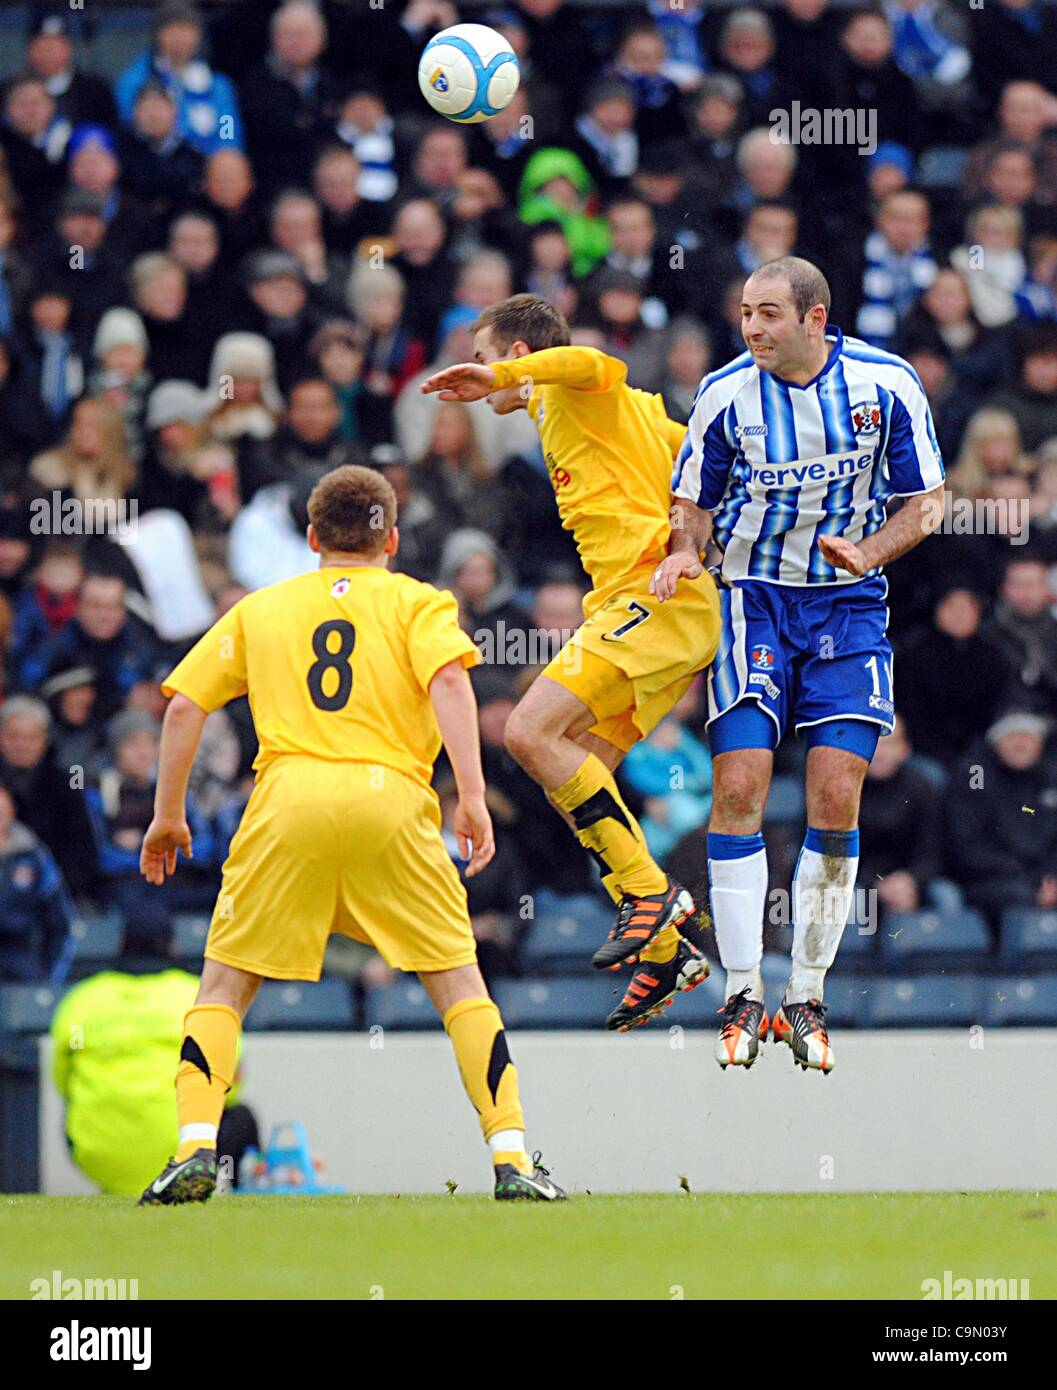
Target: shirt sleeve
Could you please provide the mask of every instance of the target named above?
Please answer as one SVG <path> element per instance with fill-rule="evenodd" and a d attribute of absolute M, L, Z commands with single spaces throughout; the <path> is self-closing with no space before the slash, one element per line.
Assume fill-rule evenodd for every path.
<path fill-rule="evenodd" d="M 180 692 L 205 711 L 211 712 L 247 692 L 247 672 L 245 639 L 239 602 L 206 633 L 162 683 L 162 691 L 167 697 Z"/>
<path fill-rule="evenodd" d="M 457 602 L 451 593 L 432 590 L 425 586 L 425 593 L 415 610 L 408 629 L 407 642 L 409 656 L 416 679 L 423 690 L 428 690 L 430 683 L 440 668 L 457 659 L 468 669 L 481 661 L 481 654 L 470 638 L 459 626 Z"/>
<path fill-rule="evenodd" d="M 906 386 L 894 392 L 886 454 L 890 482 L 895 495 L 908 496 L 930 492 L 944 481 L 945 471 L 927 398 L 916 376 L 906 374 Z"/>
<path fill-rule="evenodd" d="M 522 357 L 491 364 L 496 378 L 496 388 L 501 389 L 524 384 L 532 390 L 537 386 L 554 384 L 578 391 L 604 393 L 627 382 L 627 368 L 626 364 L 593 348 L 573 346 L 560 346 L 530 353 Z"/>
<path fill-rule="evenodd" d="M 710 511 L 718 507 L 726 489 L 731 468 L 738 452 L 729 439 L 728 422 L 729 406 L 710 389 L 706 378 L 692 408 L 685 439 L 676 460 L 673 487 L 674 494 Z"/>

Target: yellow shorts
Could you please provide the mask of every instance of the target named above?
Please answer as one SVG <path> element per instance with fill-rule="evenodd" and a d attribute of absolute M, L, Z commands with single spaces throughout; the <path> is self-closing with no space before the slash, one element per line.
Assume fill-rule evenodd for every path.
<path fill-rule="evenodd" d="M 339 763 L 293 755 L 279 757 L 262 770 L 231 845 L 205 949 L 206 957 L 272 979 L 318 980 L 329 935 L 336 932 L 375 946 L 389 966 L 405 971 L 439 971 L 473 963 L 477 954 L 463 884 L 442 840 L 440 808 L 431 790 L 392 768 L 367 763 Z"/>
<path fill-rule="evenodd" d="M 646 736 L 673 708 L 689 688 L 696 674 L 712 663 L 720 635 L 720 603 L 714 579 L 706 572 L 694 580 L 680 579 L 675 596 L 662 604 L 648 591 L 649 570 L 626 589 L 610 598 L 592 613 L 542 672 L 578 697 L 598 719 L 590 731 L 624 751 Z"/>

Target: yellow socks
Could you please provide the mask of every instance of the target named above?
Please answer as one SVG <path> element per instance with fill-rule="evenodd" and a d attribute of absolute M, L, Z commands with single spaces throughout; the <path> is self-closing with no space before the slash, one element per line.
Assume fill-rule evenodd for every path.
<path fill-rule="evenodd" d="M 518 1076 L 508 1050 L 501 1015 L 492 999 L 483 996 L 460 1000 L 449 1008 L 443 1016 L 443 1025 L 451 1040 L 465 1089 L 478 1114 L 482 1130 L 493 1151 L 493 1163 L 512 1162 L 524 1171 L 524 1119 L 519 1097 Z"/>
<path fill-rule="evenodd" d="M 179 1132 L 178 1162 L 188 1158 L 199 1148 L 216 1148 L 217 1134 L 226 1095 L 232 1083 L 236 1069 L 237 1047 L 241 1021 L 237 1013 L 227 1005 L 196 1005 L 187 1013 L 184 1023 L 184 1037 L 176 1079 Z"/>
<path fill-rule="evenodd" d="M 674 955 L 680 938 L 678 930 L 674 926 L 670 925 L 661 930 L 652 942 L 643 950 L 639 954 L 639 962 L 668 963 Z"/>
<path fill-rule="evenodd" d="M 574 819 L 578 839 L 585 848 L 599 856 L 624 893 L 643 896 L 665 892 L 669 879 L 650 856 L 642 830 L 623 801 L 614 778 L 597 756 L 588 754 L 578 770 L 567 782 L 550 794 L 551 801 Z"/>

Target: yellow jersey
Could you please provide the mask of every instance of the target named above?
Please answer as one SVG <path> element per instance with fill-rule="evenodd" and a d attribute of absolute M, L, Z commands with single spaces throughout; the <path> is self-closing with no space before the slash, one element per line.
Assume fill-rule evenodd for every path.
<path fill-rule="evenodd" d="M 627 386 L 627 365 L 591 347 L 559 346 L 491 364 L 498 388 L 513 387 L 524 381 L 532 387 L 527 409 L 539 428 L 544 455 L 564 528 L 571 531 L 594 590 L 583 602 L 586 616 L 625 586 L 636 571 L 656 565 L 669 551 L 672 466 L 687 429 L 668 418 L 661 396 Z"/>
<path fill-rule="evenodd" d="M 439 668 L 456 659 L 470 668 L 481 656 L 459 625 L 456 598 L 416 579 L 375 566 L 329 566 L 264 588 L 242 599 L 200 639 L 162 684 L 164 694 L 181 693 L 209 712 L 247 693 L 260 745 L 254 767 L 258 772 L 280 754 L 302 754 L 325 760 L 380 764 L 408 774 L 428 786 L 442 742 L 427 688 Z"/>

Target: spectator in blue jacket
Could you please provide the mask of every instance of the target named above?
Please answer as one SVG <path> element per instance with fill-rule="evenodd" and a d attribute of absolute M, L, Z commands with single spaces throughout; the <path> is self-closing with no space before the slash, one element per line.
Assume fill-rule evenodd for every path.
<path fill-rule="evenodd" d="M 194 149 L 207 156 L 222 148 L 244 149 L 243 126 L 233 83 L 212 69 L 199 55 L 203 34 L 202 20 L 196 5 L 173 0 L 158 7 L 152 49 L 136 58 L 118 77 L 115 90 L 120 117 L 130 125 L 138 95 L 147 83 L 160 83 L 169 90 L 178 108 L 178 131 Z"/>
<path fill-rule="evenodd" d="M 623 766 L 623 774 L 629 784 L 643 799 L 642 827 L 652 854 L 662 861 L 682 837 L 706 822 L 711 808 L 712 769 L 709 753 L 682 722 L 677 712 L 657 726 L 652 733 L 629 752 Z"/>
<path fill-rule="evenodd" d="M 126 585 L 120 577 L 90 573 L 81 584 L 75 617 L 57 634 L 30 652 L 19 671 L 19 684 L 23 689 L 36 690 L 52 675 L 71 666 L 90 666 L 97 672 L 97 717 L 105 721 L 119 709 L 133 686 L 149 677 L 157 663 L 156 641 L 152 632 L 126 609 Z"/>
<path fill-rule="evenodd" d="M 6 789 L 0 786 L 0 980 L 34 982 L 50 979 L 66 958 L 74 915 L 62 876 L 51 854 L 28 828 L 15 819 L 14 800 Z"/>
<path fill-rule="evenodd" d="M 143 835 L 152 818 L 160 728 L 155 718 L 141 709 L 124 710 L 111 722 L 108 735 L 110 760 L 99 776 L 97 785 L 86 788 L 84 794 L 98 849 L 99 867 L 111 897 L 125 915 L 125 952 L 165 955 L 168 951 L 174 912 L 210 909 L 216 886 L 201 870 L 213 862 L 213 832 L 208 822 L 192 804 L 187 808 L 195 855 L 194 866 L 181 861 L 174 879 L 162 895 L 139 875 L 139 860 Z"/>

